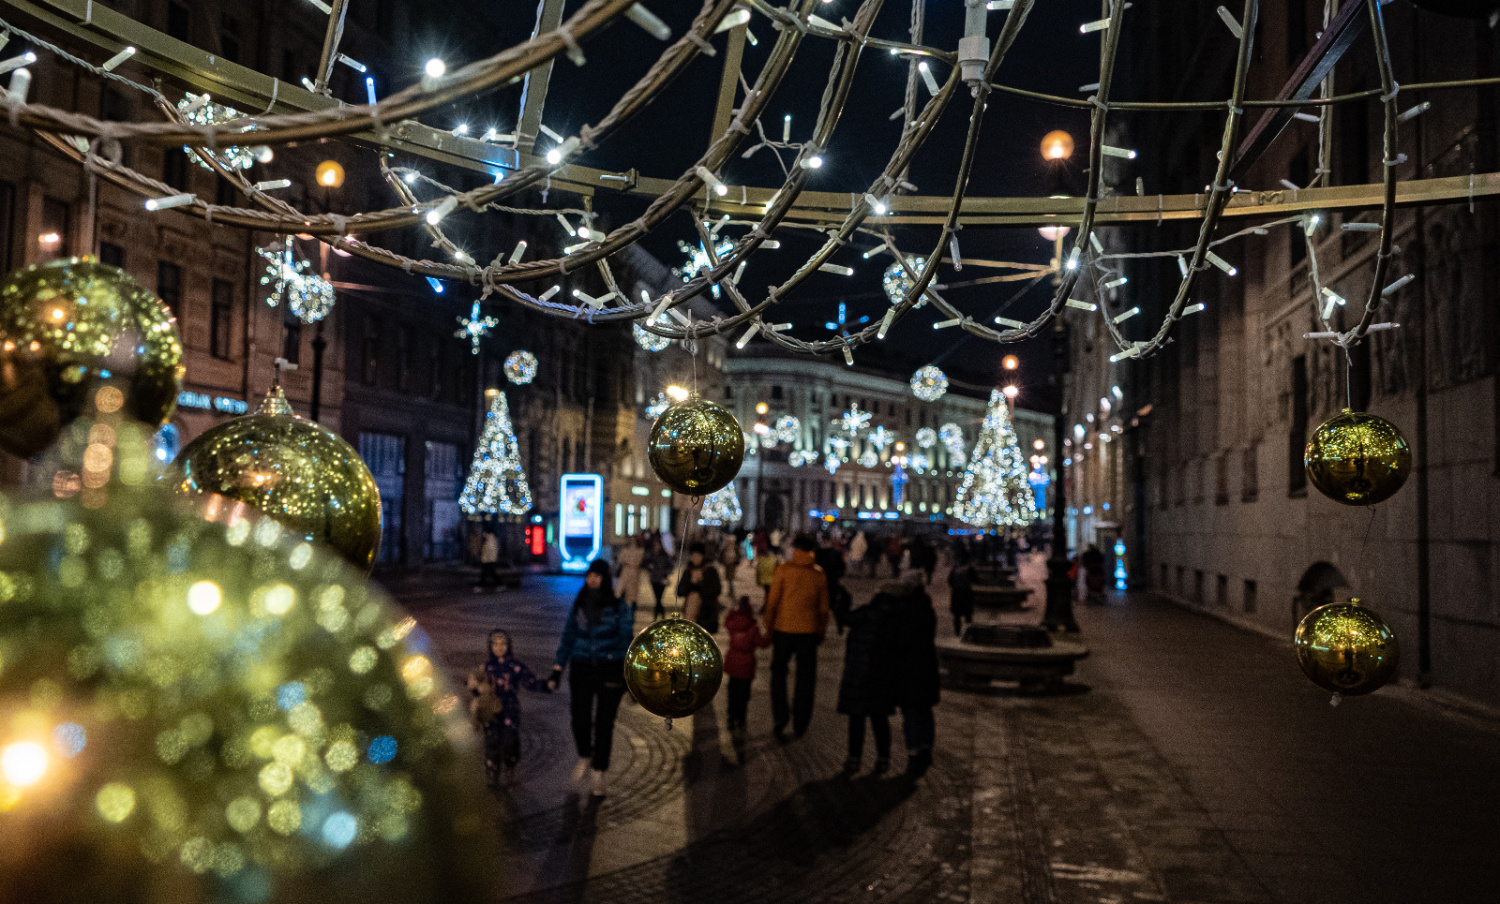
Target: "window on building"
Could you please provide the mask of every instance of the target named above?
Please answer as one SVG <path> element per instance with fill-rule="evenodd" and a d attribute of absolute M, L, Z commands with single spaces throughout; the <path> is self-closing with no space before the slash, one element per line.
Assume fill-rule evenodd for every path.
<path fill-rule="evenodd" d="M 125 268 L 125 252 L 123 246 L 107 242 L 100 242 L 98 254 L 100 262 L 111 266 Z"/>
<path fill-rule="evenodd" d="M 411 379 L 411 333 L 408 328 L 402 327 L 397 334 L 397 389 L 404 393 L 410 389 Z"/>
<path fill-rule="evenodd" d="M 220 43 L 220 56 L 224 59 L 237 64 L 240 60 L 240 29 L 238 21 L 230 16 L 224 15 L 221 19 L 219 39 Z"/>
<path fill-rule="evenodd" d="M 1242 461 L 1242 479 L 1241 502 L 1254 502 L 1258 497 L 1258 446 L 1253 444 L 1243 450 Z"/>
<path fill-rule="evenodd" d="M 290 305 L 286 305 L 284 309 L 283 330 L 283 344 L 281 357 L 291 364 L 299 364 L 303 324 L 291 309 Z"/>
<path fill-rule="evenodd" d="M 1288 481 L 1289 493 L 1296 494 L 1306 491 L 1305 451 L 1309 416 L 1308 403 L 1308 376 L 1305 356 L 1296 356 L 1292 363 L 1291 391 L 1292 395 L 1291 402 L 1292 409 L 1291 428 L 1288 440 Z"/>
<path fill-rule="evenodd" d="M 231 358 L 231 344 L 235 285 L 231 281 L 215 278 L 212 283 L 212 289 L 210 313 L 210 352 L 214 357 L 227 360 Z"/>
<path fill-rule="evenodd" d="M 372 386 L 377 383 L 379 364 L 379 325 L 375 318 L 366 315 L 364 319 L 361 343 L 362 375 L 362 383 Z"/>
<path fill-rule="evenodd" d="M 1217 456 L 1215 462 L 1216 472 L 1215 505 L 1226 505 L 1229 501 L 1229 452 Z"/>
<path fill-rule="evenodd" d="M 442 362 L 440 352 L 440 342 L 436 339 L 430 339 L 428 346 L 427 364 L 429 384 L 428 388 L 430 397 L 434 400 L 440 399 L 443 391 L 443 385 Z"/>
<path fill-rule="evenodd" d="M 773 386 L 771 390 L 771 400 L 783 400 L 783 391 L 781 386 Z"/>
<path fill-rule="evenodd" d="M 1217 576 L 1216 587 L 1216 602 L 1218 606 L 1228 608 L 1229 604 L 1228 577 L 1221 574 Z"/>
<path fill-rule="evenodd" d="M 163 150 L 162 165 L 162 181 L 174 188 L 184 192 L 188 190 L 188 164 L 187 155 L 182 147 L 170 147 Z"/>
<path fill-rule="evenodd" d="M 180 308 L 182 297 L 182 270 L 180 266 L 174 263 L 166 261 L 159 261 L 157 271 L 157 294 L 173 313 L 176 317 L 182 317 Z"/>
<path fill-rule="evenodd" d="M 41 227 L 36 238 L 39 251 L 39 257 L 43 260 L 51 260 L 68 255 L 70 246 L 70 208 L 68 203 L 49 197 L 44 199 L 42 208 Z"/>
<path fill-rule="evenodd" d="M 1256 612 L 1257 606 L 1257 601 L 1256 596 L 1257 592 L 1256 581 L 1248 579 L 1244 581 L 1243 594 L 1243 609 L 1245 613 L 1252 614 Z"/>
<path fill-rule="evenodd" d="M 167 5 L 166 22 L 166 31 L 169 36 L 181 41 L 190 41 L 191 27 L 191 11 L 188 6 L 175 0 L 171 0 Z"/>

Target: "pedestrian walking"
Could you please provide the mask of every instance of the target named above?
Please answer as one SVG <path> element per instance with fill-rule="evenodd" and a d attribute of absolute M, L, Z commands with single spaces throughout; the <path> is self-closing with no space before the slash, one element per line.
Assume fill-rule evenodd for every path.
<path fill-rule="evenodd" d="M 754 542 L 756 581 L 763 591 L 763 602 L 769 599 L 770 588 L 778 565 L 776 549 L 771 543 L 770 537 L 763 528 L 756 532 Z"/>
<path fill-rule="evenodd" d="M 721 582 L 717 568 L 712 564 L 707 562 L 705 544 L 695 541 L 689 545 L 689 556 L 687 565 L 683 569 L 676 590 L 676 597 L 683 602 L 683 614 L 686 619 L 697 624 L 710 634 L 717 633 L 719 625 Z"/>
<path fill-rule="evenodd" d="M 883 588 L 866 604 L 849 612 L 843 674 L 842 674 L 836 711 L 848 717 L 848 743 L 844 772 L 850 774 L 858 772 L 862 764 L 867 721 L 874 739 L 876 756 L 874 771 L 876 775 L 884 774 L 890 766 L 891 732 L 889 718 L 895 711 L 894 663 L 895 643 L 893 632 L 895 621 L 895 598 Z"/>
<path fill-rule="evenodd" d="M 815 553 L 815 562 L 823 570 L 828 585 L 830 609 L 838 633 L 842 635 L 845 629 L 846 619 L 852 605 L 852 597 L 840 582 L 847 571 L 843 555 L 834 544 L 832 538 L 826 535 L 819 538 L 818 547 Z"/>
<path fill-rule="evenodd" d="M 664 595 L 673 567 L 673 560 L 662 544 L 660 535 L 653 535 L 647 546 L 643 559 L 643 566 L 648 574 L 649 581 L 655 598 L 654 617 L 658 619 L 665 617 Z"/>
<path fill-rule="evenodd" d="M 645 557 L 645 545 L 640 535 L 634 535 L 618 554 L 619 575 L 616 587 L 616 595 L 621 597 L 631 608 L 632 612 L 637 611 L 641 572 Z"/>
<path fill-rule="evenodd" d="M 950 590 L 950 612 L 952 616 L 955 635 L 961 637 L 965 624 L 972 623 L 975 604 L 974 584 L 977 580 L 977 571 L 971 561 L 961 561 L 956 563 L 950 572 L 948 579 Z"/>
<path fill-rule="evenodd" d="M 764 616 L 767 627 L 772 633 L 771 695 L 774 735 L 778 741 L 786 741 L 785 731 L 790 721 L 795 736 L 799 738 L 805 734 L 812 718 L 816 681 L 817 649 L 824 638 L 829 617 L 828 587 L 826 578 L 814 560 L 815 543 L 810 535 L 800 533 L 794 541 L 792 559 L 777 566 L 768 594 Z M 788 670 L 793 657 L 796 661 L 796 684 L 792 705 L 788 706 L 787 687 Z"/>
<path fill-rule="evenodd" d="M 886 553 L 890 563 L 893 578 L 900 578 L 902 558 L 905 551 L 905 546 L 900 536 L 894 535 L 889 540 Z"/>
<path fill-rule="evenodd" d="M 864 533 L 858 531 L 850 543 L 848 551 L 848 564 L 850 570 L 857 571 L 863 563 L 869 551 L 869 545 Z"/>
<path fill-rule="evenodd" d="M 933 708 L 939 701 L 939 672 L 935 644 L 936 617 L 930 598 L 922 587 L 907 581 L 894 596 L 896 601 L 892 633 L 894 645 L 892 676 L 896 704 L 901 710 L 907 755 L 907 775 L 919 778 L 931 766 L 935 741 Z"/>
<path fill-rule="evenodd" d="M 609 768 L 615 719 L 625 690 L 623 659 L 633 636 L 633 616 L 609 586 L 610 568 L 607 562 L 599 558 L 591 562 L 585 575 L 585 585 L 577 595 L 564 628 L 548 684 L 549 690 L 559 686 L 565 668 L 569 671 L 572 730 L 579 759 L 572 775 L 575 785 L 592 771 L 590 791 L 595 798 L 605 796 L 605 774 Z"/>
<path fill-rule="evenodd" d="M 475 593 L 498 585 L 498 566 L 500 551 L 498 538 L 493 530 L 485 530 L 479 554 L 481 567 L 478 584 L 474 588 Z"/>
<path fill-rule="evenodd" d="M 726 595 L 731 599 L 735 599 L 735 588 L 736 572 L 742 559 L 741 551 L 739 544 L 732 535 L 726 534 L 722 540 L 719 558 L 719 562 L 723 569 L 723 575 Z"/>
<path fill-rule="evenodd" d="M 925 578 L 924 584 L 929 586 L 938 563 L 937 547 L 924 538 L 918 537 L 913 540 L 911 548 L 912 566 L 923 571 Z"/>
<path fill-rule="evenodd" d="M 1090 543 L 1080 556 L 1079 560 L 1083 570 L 1086 590 L 1086 603 L 1092 605 L 1103 605 L 1105 601 L 1104 587 L 1105 583 L 1105 572 L 1104 555 L 1095 544 Z"/>
<path fill-rule="evenodd" d="M 470 708 L 471 716 L 483 735 L 486 781 L 491 790 L 512 781 L 520 756 L 520 724 L 521 712 L 518 690 L 547 691 L 549 686 L 513 654 L 510 633 L 496 628 L 489 633 L 487 658 L 483 666 L 470 676 L 469 687 L 472 696 Z"/>
<path fill-rule="evenodd" d="M 727 724 L 730 731 L 737 739 L 742 739 L 745 731 L 749 698 L 757 667 L 756 649 L 771 645 L 771 636 L 760 628 L 753 613 L 748 595 L 741 595 L 736 607 L 725 619 L 725 627 L 729 637 L 729 648 L 724 660 L 724 673 L 728 678 Z"/>

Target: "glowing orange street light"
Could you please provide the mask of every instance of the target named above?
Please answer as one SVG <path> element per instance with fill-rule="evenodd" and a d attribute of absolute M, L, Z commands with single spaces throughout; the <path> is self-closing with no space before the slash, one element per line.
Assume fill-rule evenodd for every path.
<path fill-rule="evenodd" d="M 1065 131 L 1055 130 L 1045 135 L 1041 143 L 1041 152 L 1044 159 L 1049 160 L 1063 160 L 1068 158 L 1072 155 L 1074 148 L 1074 142 L 1072 136 Z"/>
<path fill-rule="evenodd" d="M 1018 368 L 1019 364 L 1019 360 L 1017 356 L 1013 354 L 1008 354 L 1002 360 L 1002 365 L 1005 370 L 1014 370 Z"/>
<path fill-rule="evenodd" d="M 318 184 L 326 188 L 340 188 L 345 181 L 345 171 L 341 164 L 333 160 L 326 160 L 319 164 L 315 171 L 315 177 Z"/>

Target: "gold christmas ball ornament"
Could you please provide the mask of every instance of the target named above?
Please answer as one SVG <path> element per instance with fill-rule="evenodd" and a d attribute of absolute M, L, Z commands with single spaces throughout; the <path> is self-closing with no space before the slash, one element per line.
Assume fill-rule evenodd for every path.
<path fill-rule="evenodd" d="M 173 412 L 184 372 L 180 337 L 172 311 L 123 271 L 85 257 L 23 267 L 0 283 L 0 448 L 27 459 L 48 447 L 66 425 L 82 415 L 98 387 L 107 382 L 123 391 L 122 408 L 126 415 L 159 428 Z"/>
<path fill-rule="evenodd" d="M 662 481 L 678 492 L 693 496 L 706 496 L 728 485 L 738 473 L 745 454 L 744 433 L 734 416 L 722 406 L 700 398 L 689 398 L 666 409 L 654 422 L 648 442 L 648 456 L 653 470 Z"/>
<path fill-rule="evenodd" d="M 722 655 L 714 639 L 703 628 L 692 622 L 674 615 L 650 625 L 635 638 L 627 651 L 625 663 L 625 682 L 635 700 L 646 710 L 656 715 L 672 718 L 688 716 L 710 703 L 720 686 L 723 669 Z"/>
<path fill-rule="evenodd" d="M 1374 505 L 1391 497 L 1400 489 L 1412 471 L 1413 459 L 1409 445 L 1395 425 L 1375 415 L 1346 410 L 1318 427 L 1306 449 L 1305 466 L 1309 480 L 1321 493 L 1342 504 L 1359 506 Z"/>
<path fill-rule="evenodd" d="M 1396 672 L 1399 662 L 1399 642 L 1393 631 L 1376 612 L 1352 600 L 1347 603 L 1333 603 L 1313 609 L 1300 621 L 1294 640 L 1299 665 L 1306 676 L 1321 688 L 1346 696 L 1367 694 L 1383 686 Z"/>
<path fill-rule="evenodd" d="M 209 429 L 183 449 L 166 477 L 178 493 L 189 495 L 212 493 L 238 501 L 272 518 L 300 536 L 327 544 L 358 568 L 367 572 L 372 566 L 381 539 L 381 501 L 373 476 L 354 448 L 324 426 L 295 415 L 280 387 L 273 389 L 256 413 L 236 418 Z"/>
<path fill-rule="evenodd" d="M 184 500 L 135 472 L 151 450 L 127 448 L 124 427 L 108 442 L 96 423 L 88 445 L 109 447 L 118 466 L 100 495 L 72 493 L 29 503 L 0 499 L 0 753 L 6 766 L 0 787 L 0 900 L 65 902 L 441 902 L 484 899 L 484 815 L 468 728 L 421 630 L 358 572 L 293 532 L 223 497 Z"/>

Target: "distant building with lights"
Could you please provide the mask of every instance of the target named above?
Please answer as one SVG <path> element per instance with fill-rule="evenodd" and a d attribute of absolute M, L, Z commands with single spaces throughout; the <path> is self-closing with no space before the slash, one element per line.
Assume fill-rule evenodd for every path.
<path fill-rule="evenodd" d="M 860 366 L 848 367 L 842 360 L 793 355 L 761 342 L 731 356 L 725 364 L 725 402 L 755 444 L 754 454 L 748 455 L 736 481 L 746 526 L 799 531 L 823 522 L 857 526 L 895 523 L 912 529 L 918 525 L 957 526 L 949 513 L 964 470 L 941 439 L 925 448 L 918 439 L 919 431 L 940 432 L 945 424 L 956 425 L 962 433 L 964 455 L 972 450 L 986 407 L 989 388 L 970 389 L 952 385 L 936 402 L 915 399 L 908 381 Z M 1035 441 L 1050 442 L 1052 416 L 1018 408 L 1012 413 L 1024 456 L 1036 454 Z M 836 424 L 852 407 L 869 414 L 869 422 L 852 434 Z M 826 462 L 841 440 L 851 440 L 838 467 L 830 473 Z M 788 415 L 797 419 L 795 432 L 776 436 L 777 422 Z"/>

